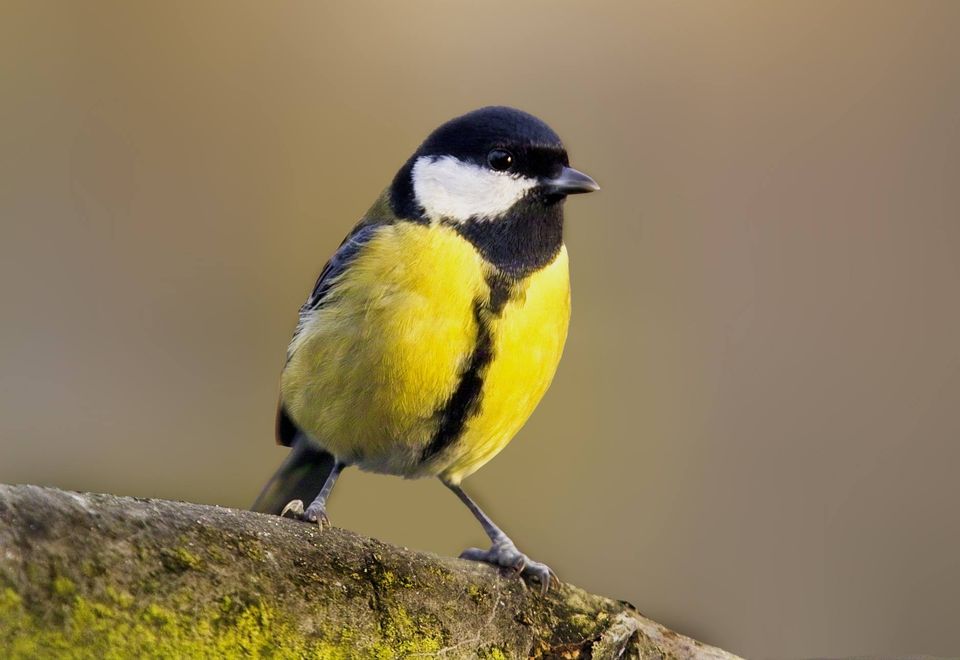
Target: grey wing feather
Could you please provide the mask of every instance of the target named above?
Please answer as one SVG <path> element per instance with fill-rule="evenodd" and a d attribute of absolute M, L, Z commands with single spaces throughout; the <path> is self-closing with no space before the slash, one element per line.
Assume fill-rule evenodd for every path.
<path fill-rule="evenodd" d="M 361 226 L 344 240 L 335 253 L 323 268 L 308 299 L 300 308 L 298 324 L 294 334 L 294 339 L 298 336 L 312 313 L 321 307 L 336 277 L 344 273 L 359 254 L 362 248 L 382 225 L 376 224 L 369 224 Z"/>

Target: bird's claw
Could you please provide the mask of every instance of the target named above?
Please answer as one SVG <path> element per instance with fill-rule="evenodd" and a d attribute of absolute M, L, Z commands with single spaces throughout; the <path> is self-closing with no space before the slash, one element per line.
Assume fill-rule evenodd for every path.
<path fill-rule="evenodd" d="M 514 574 L 534 579 L 539 583 L 541 595 L 546 595 L 551 586 L 560 587 L 560 581 L 555 572 L 548 565 L 532 560 L 518 550 L 512 542 L 502 543 L 495 543 L 488 551 L 477 548 L 470 548 L 461 553 L 460 558 L 476 561 L 481 561 L 512 570 Z"/>
<path fill-rule="evenodd" d="M 301 518 L 304 512 L 304 504 L 302 500 L 296 499 L 297 500 L 292 500 L 286 504 L 279 515 L 285 518 L 287 513 L 293 513 L 293 518 Z"/>
<path fill-rule="evenodd" d="M 287 513 L 291 513 L 294 518 L 308 522 L 312 522 L 317 524 L 322 529 L 330 526 L 328 517 L 322 505 L 317 505 L 313 503 L 305 509 L 304 504 L 302 500 L 297 499 L 289 502 L 280 513 L 280 517 L 285 517 Z"/>

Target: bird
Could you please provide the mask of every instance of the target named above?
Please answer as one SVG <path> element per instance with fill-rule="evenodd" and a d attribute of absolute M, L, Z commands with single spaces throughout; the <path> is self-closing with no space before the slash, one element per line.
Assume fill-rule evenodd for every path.
<path fill-rule="evenodd" d="M 569 257 L 562 237 L 566 196 L 599 190 L 593 178 L 571 167 L 561 138 L 543 120 L 513 107 L 487 106 L 449 120 L 428 135 L 326 263 L 301 310 L 282 372 L 276 422 L 276 442 L 292 449 L 251 509 L 328 526 L 327 501 L 341 471 L 347 467 L 408 478 L 436 477 L 468 507 L 491 541 L 490 549 L 468 548 L 460 557 L 510 569 L 537 583 L 544 594 L 559 581 L 552 568 L 525 555 L 464 490 L 461 482 L 500 452 L 523 426 L 551 384 L 564 347 L 570 315 Z"/>

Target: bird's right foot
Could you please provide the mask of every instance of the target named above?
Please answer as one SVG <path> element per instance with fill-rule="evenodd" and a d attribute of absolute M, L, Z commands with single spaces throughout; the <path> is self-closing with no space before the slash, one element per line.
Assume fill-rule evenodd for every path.
<path fill-rule="evenodd" d="M 531 578 L 538 583 L 541 595 L 546 596 L 551 586 L 559 587 L 560 583 L 559 579 L 553 570 L 545 564 L 533 560 L 518 550 L 512 541 L 507 538 L 502 538 L 493 544 L 489 550 L 483 550 L 476 548 L 469 548 L 462 553 L 459 558 L 483 562 L 511 570 L 526 577 Z"/>
<path fill-rule="evenodd" d="M 331 526 L 323 504 L 315 501 L 305 508 L 302 500 L 297 499 L 289 502 L 280 513 L 280 517 L 286 517 L 286 514 L 291 513 L 292 517 L 306 522 L 315 523 L 322 529 Z"/>

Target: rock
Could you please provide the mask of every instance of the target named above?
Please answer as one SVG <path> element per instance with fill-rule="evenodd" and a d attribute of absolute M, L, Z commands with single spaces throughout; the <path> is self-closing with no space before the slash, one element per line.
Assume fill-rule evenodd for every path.
<path fill-rule="evenodd" d="M 405 550 L 337 528 L 320 531 L 316 526 L 277 517 L 219 507 L 167 501 L 68 492 L 39 486 L 0 486 L 0 658 L 68 657 L 89 658 L 165 657 L 379 658 L 444 656 L 451 658 L 736 658 L 731 654 L 684 637 L 642 616 L 631 605 L 590 594 L 567 583 L 544 597 L 517 577 L 477 563 Z"/>

